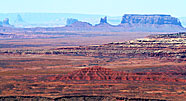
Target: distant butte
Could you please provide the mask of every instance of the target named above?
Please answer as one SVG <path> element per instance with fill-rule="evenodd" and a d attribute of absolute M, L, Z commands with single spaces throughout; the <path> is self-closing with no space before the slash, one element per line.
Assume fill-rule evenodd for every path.
<path fill-rule="evenodd" d="M 101 17 L 100 24 L 109 23 L 107 21 L 107 17 L 106 16 L 103 18 L 102 19 Z"/>
<path fill-rule="evenodd" d="M 172 15 L 162 15 L 156 14 L 148 15 L 132 14 L 125 14 L 122 18 L 121 24 L 155 24 L 160 25 L 167 24 L 170 25 L 168 24 L 177 25 L 181 27 L 182 27 L 181 23 L 178 18 L 172 17 L 170 16 Z"/>

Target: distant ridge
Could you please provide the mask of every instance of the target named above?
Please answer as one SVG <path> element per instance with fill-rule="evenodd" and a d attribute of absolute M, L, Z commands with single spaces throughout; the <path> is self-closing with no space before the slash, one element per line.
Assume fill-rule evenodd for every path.
<path fill-rule="evenodd" d="M 62 27 L 47 27 L 29 28 L 30 29 L 25 28 L 24 31 L 26 30 L 37 31 L 74 31 L 87 32 L 91 31 L 92 32 L 103 32 L 101 31 L 110 32 L 182 32 L 186 31 L 186 30 L 182 25 L 179 19 L 171 16 L 171 15 L 153 14 L 143 14 L 145 15 L 139 14 L 125 14 L 122 18 L 120 24 L 116 25 L 112 25 L 108 22 L 107 21 L 107 17 L 101 18 L 100 23 L 95 25 L 92 24 L 88 22 L 82 21 L 78 19 L 75 20 L 77 21 L 74 21 L 66 26 Z M 18 30 L 20 30 L 19 28 Z M 86 20 L 86 17 L 85 18 Z"/>

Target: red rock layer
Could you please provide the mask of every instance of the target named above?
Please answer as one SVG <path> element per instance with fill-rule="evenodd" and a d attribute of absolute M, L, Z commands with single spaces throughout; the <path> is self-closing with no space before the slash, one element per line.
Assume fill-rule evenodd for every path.
<path fill-rule="evenodd" d="M 47 79 L 51 81 L 68 81 L 73 80 L 77 81 L 82 80 L 92 81 L 101 80 L 120 81 L 124 80 L 127 81 L 157 81 L 174 82 L 186 82 L 186 80 L 182 79 L 174 78 L 172 78 L 165 74 L 161 73 L 152 73 L 148 72 L 144 73 L 128 73 L 116 71 L 112 71 L 111 69 L 99 67 L 100 66 L 94 66 L 96 67 L 89 68 L 85 68 L 78 71 L 75 71 L 66 75 L 60 76 L 56 76 L 48 77 Z"/>

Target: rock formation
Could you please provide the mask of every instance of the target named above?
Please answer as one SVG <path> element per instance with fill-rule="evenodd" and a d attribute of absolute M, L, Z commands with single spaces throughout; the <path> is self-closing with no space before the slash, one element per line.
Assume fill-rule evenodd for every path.
<path fill-rule="evenodd" d="M 67 22 L 67 26 L 63 27 L 54 27 L 48 28 L 50 27 L 44 28 L 25 28 L 24 31 L 81 31 L 86 32 L 84 31 L 102 32 L 100 31 L 107 32 L 182 32 L 186 31 L 186 29 L 182 26 L 180 21 L 176 18 L 169 15 L 157 15 L 159 14 L 151 15 L 147 15 L 129 14 L 125 14 L 122 19 L 121 23 L 118 25 L 112 25 L 107 22 L 107 17 L 101 18 L 100 23 L 94 26 L 91 24 L 87 22 L 77 21 L 77 19 L 68 19 Z M 9 19 L 5 19 L 3 22 L 3 26 L 8 25 L 9 23 Z M 20 20 L 21 20 L 20 16 L 18 16 Z M 20 31 L 19 28 L 18 30 Z M 14 30 L 16 30 L 15 28 Z"/>
<path fill-rule="evenodd" d="M 77 28 L 74 27 L 78 27 L 78 31 L 100 31 L 123 32 L 143 32 L 170 32 L 181 31 L 185 31 L 185 30 L 182 26 L 180 20 L 176 18 L 169 15 L 157 15 L 159 14 L 151 15 L 147 15 L 129 14 L 125 14 L 122 19 L 121 24 L 117 25 L 118 26 L 110 25 L 107 21 L 107 17 L 101 18 L 100 23 L 94 26 L 91 26 L 91 24 L 84 22 L 77 21 L 76 23 L 72 24 L 72 25 L 70 30 L 73 30 L 77 31 Z M 62 30 L 69 30 L 68 28 L 62 28 Z M 90 28 L 91 27 L 93 28 Z"/>
<path fill-rule="evenodd" d="M 100 19 L 100 23 L 95 25 L 94 28 L 95 31 L 109 31 L 113 29 L 114 29 L 113 25 L 109 24 L 107 21 L 107 17 L 105 15 L 105 17 Z"/>
<path fill-rule="evenodd" d="M 97 66 L 90 68 L 85 68 L 78 71 L 75 71 L 66 75 L 60 76 L 56 76 L 48 77 L 47 80 L 56 81 L 74 81 L 72 80 L 79 81 L 85 80 L 88 81 L 106 81 L 158 81 L 175 82 L 186 82 L 186 80 L 182 79 L 172 78 L 163 73 L 157 73 L 159 72 L 154 73 L 148 72 L 144 73 L 129 73 L 117 71 L 113 71 L 110 69 L 104 68 Z"/>
<path fill-rule="evenodd" d="M 100 23 L 100 24 L 107 23 L 107 17 L 106 16 L 103 18 L 101 18 Z"/>
<path fill-rule="evenodd" d="M 153 15 L 146 15 L 130 14 L 125 14 L 122 19 L 121 24 L 127 24 L 125 23 L 130 24 L 155 24 L 159 25 L 168 24 L 177 25 L 181 27 L 182 27 L 181 23 L 178 18 L 173 17 L 170 15 L 157 15 L 159 14 L 155 15 L 157 14 Z"/>
<path fill-rule="evenodd" d="M 122 26 L 121 27 L 129 29 L 131 31 L 145 31 L 162 32 L 171 32 L 180 31 L 184 31 L 184 28 L 182 26 L 180 20 L 176 18 L 169 15 L 157 15 L 159 14 L 151 15 L 146 15 L 130 14 L 125 14 L 122 19 L 121 24 L 118 26 Z"/>

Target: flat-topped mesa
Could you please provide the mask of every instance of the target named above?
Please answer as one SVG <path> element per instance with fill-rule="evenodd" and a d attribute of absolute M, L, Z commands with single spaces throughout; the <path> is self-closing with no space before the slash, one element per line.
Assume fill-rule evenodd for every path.
<path fill-rule="evenodd" d="M 170 15 L 166 15 L 156 14 L 148 15 L 132 14 L 125 14 L 122 18 L 121 24 L 127 24 L 125 23 L 130 24 L 155 24 L 159 25 L 168 24 L 177 25 L 182 27 L 181 23 L 178 18 L 173 17 Z"/>

